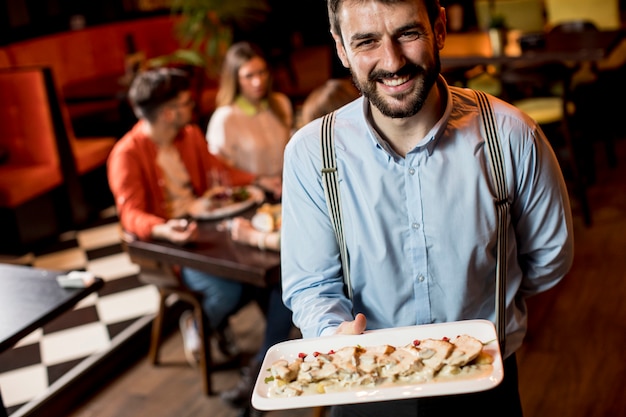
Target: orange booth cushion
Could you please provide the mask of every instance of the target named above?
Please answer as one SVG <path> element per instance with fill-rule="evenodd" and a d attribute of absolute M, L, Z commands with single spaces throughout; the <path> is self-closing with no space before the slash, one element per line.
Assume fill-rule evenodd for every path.
<path fill-rule="evenodd" d="M 0 207 L 8 207 L 13 208 L 53 189 L 63 183 L 63 179 L 60 171 L 57 166 L 40 164 L 41 165 L 13 165 L 0 165 Z"/>

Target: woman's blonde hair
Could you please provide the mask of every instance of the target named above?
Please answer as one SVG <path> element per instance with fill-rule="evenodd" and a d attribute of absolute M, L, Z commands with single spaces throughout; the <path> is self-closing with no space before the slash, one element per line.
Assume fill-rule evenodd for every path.
<path fill-rule="evenodd" d="M 245 41 L 241 41 L 231 45 L 226 54 L 222 67 L 220 79 L 220 83 L 216 97 L 216 107 L 232 105 L 241 92 L 239 81 L 239 71 L 241 67 L 255 57 L 261 58 L 266 64 L 270 70 L 268 62 L 260 48 L 252 43 Z M 269 107 L 286 126 L 289 122 L 288 115 L 286 115 L 279 104 L 273 96 L 272 83 L 272 78 L 270 73 L 268 82 L 268 86 L 265 97 L 268 101 Z"/>

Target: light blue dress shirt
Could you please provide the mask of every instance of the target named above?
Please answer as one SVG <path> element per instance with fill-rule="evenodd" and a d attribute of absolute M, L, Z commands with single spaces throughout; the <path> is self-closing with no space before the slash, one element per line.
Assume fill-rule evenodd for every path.
<path fill-rule="evenodd" d="M 441 77 L 437 85 L 447 102 L 444 114 L 424 139 L 403 158 L 393 151 L 372 126 L 367 99 L 360 98 L 338 110 L 334 129 L 341 199 L 355 306 L 344 295 L 338 247 L 328 213 L 321 177 L 320 118 L 296 132 L 286 148 L 283 178 L 281 255 L 284 302 L 293 312 L 294 322 L 305 338 L 332 334 L 341 322 L 353 319 L 351 311 L 364 313 L 368 321 L 367 329 L 375 329 L 473 319 L 495 320 L 496 211 L 494 204 L 494 192 L 478 106 L 471 90 L 448 86 Z M 506 357 L 520 346 L 526 332 L 527 314 L 524 298 L 551 288 L 563 278 L 573 262 L 573 238 L 571 214 L 567 191 L 557 160 L 545 136 L 532 119 L 505 102 L 492 98 L 505 160 L 507 188 L 511 205 L 508 231 L 508 269 L 506 295 L 507 332 Z"/>

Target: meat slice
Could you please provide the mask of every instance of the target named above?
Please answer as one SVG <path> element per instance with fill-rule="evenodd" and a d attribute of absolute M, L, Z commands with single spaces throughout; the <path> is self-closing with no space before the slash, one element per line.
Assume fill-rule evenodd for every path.
<path fill-rule="evenodd" d="M 451 343 L 445 340 L 431 339 L 426 339 L 421 341 L 418 347 L 420 356 L 424 365 L 432 369 L 436 372 L 444 365 L 445 361 L 451 353 L 454 347 Z"/>
<path fill-rule="evenodd" d="M 475 338 L 467 335 L 459 335 L 450 342 L 454 345 L 454 349 L 449 358 L 447 358 L 446 363 L 455 366 L 464 366 L 476 358 L 482 350 L 483 346 L 482 342 Z"/>
<path fill-rule="evenodd" d="M 379 357 L 379 363 L 381 364 L 380 373 L 382 377 L 390 378 L 394 379 L 398 377 L 407 376 L 419 372 L 424 366 L 418 350 L 413 347 L 401 347 L 396 349 L 388 355 Z"/>
<path fill-rule="evenodd" d="M 299 358 L 294 361 L 290 363 L 286 360 L 279 360 L 274 363 L 270 368 L 271 375 L 275 378 L 286 382 L 290 382 L 296 379 L 298 375 L 299 370 L 303 360 Z"/>

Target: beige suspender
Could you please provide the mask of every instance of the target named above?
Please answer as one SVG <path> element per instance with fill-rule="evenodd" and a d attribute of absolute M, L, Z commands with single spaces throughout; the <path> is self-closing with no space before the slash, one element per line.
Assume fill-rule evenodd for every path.
<path fill-rule="evenodd" d="M 490 166 L 496 194 L 495 204 L 497 213 L 497 233 L 496 286 L 495 305 L 496 329 L 501 350 L 503 355 L 506 338 L 506 296 L 507 250 L 507 236 L 506 238 L 509 207 L 509 203 L 507 194 L 506 177 L 503 154 L 497 132 L 497 128 L 492 107 L 485 93 L 475 90 L 476 95 L 482 117 Z"/>
<path fill-rule="evenodd" d="M 322 175 L 325 195 L 329 211 L 331 222 L 334 228 L 336 239 L 339 245 L 344 281 L 344 290 L 351 301 L 353 300 L 353 296 L 348 260 L 348 254 L 345 240 L 340 200 L 335 151 L 333 131 L 335 112 L 331 112 L 323 117 L 321 130 L 322 164 Z"/>

